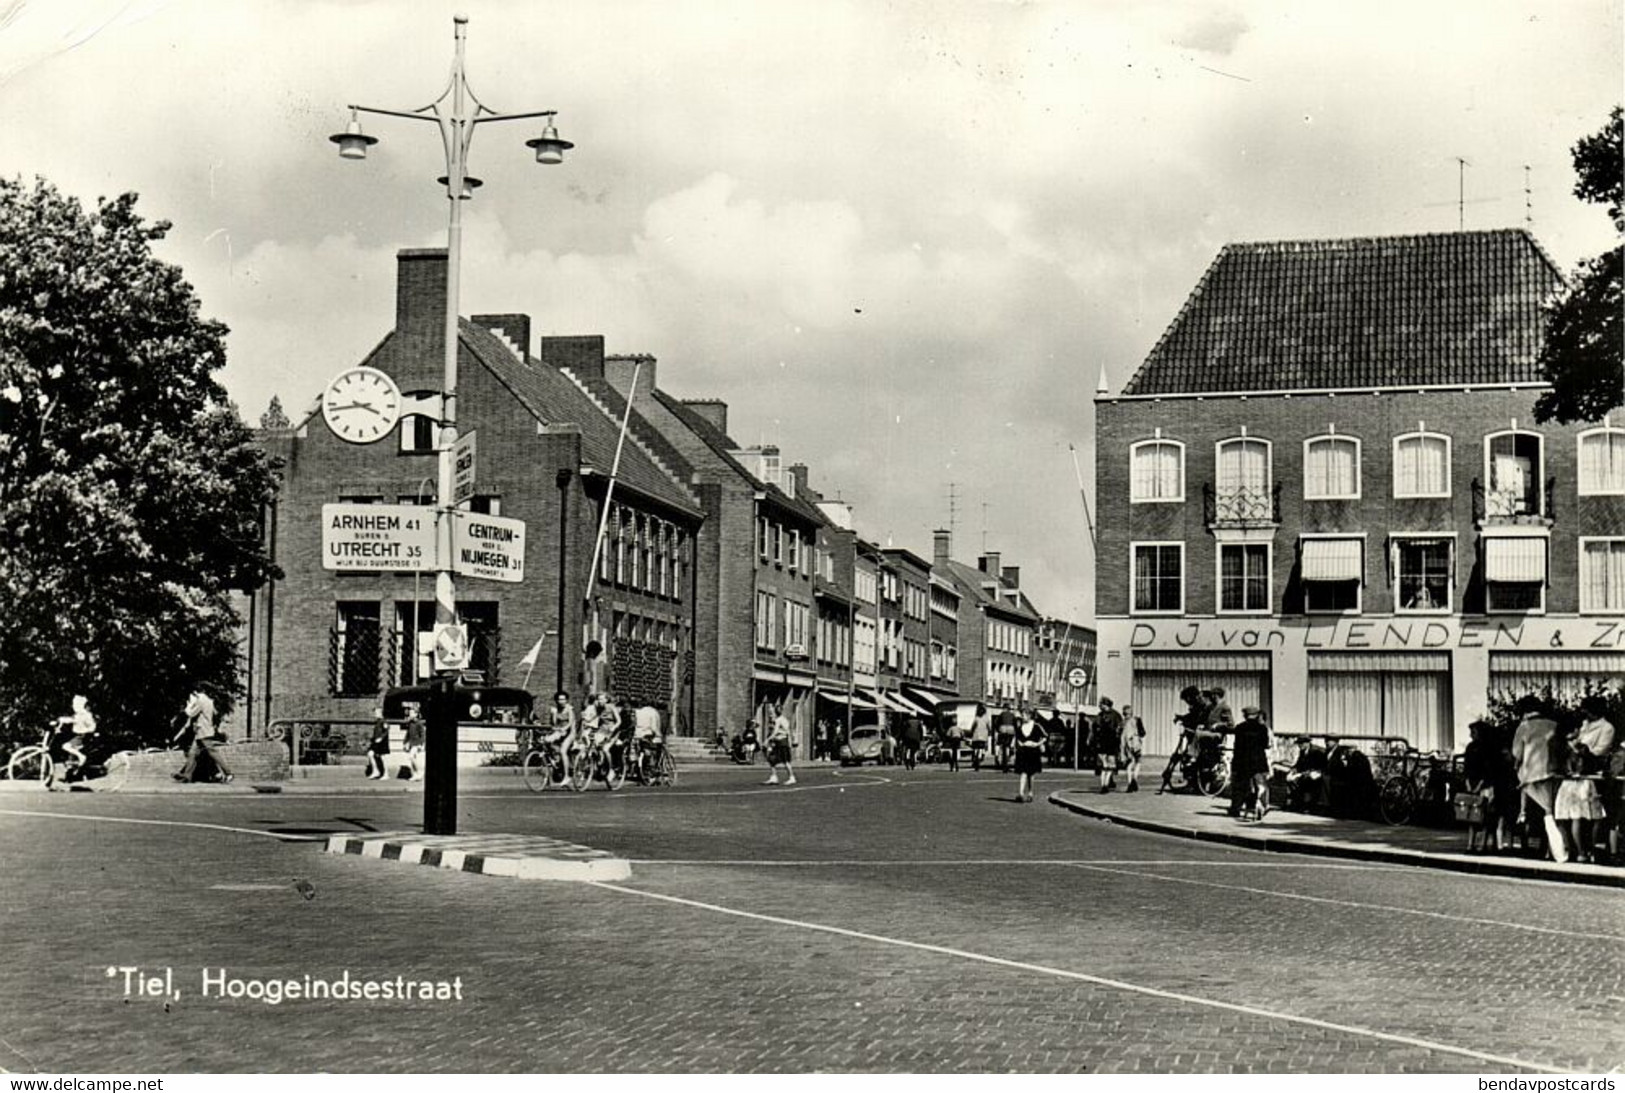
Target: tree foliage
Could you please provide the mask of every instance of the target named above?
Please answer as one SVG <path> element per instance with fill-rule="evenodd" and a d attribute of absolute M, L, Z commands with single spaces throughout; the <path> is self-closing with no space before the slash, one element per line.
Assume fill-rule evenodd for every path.
<path fill-rule="evenodd" d="M 1553 389 L 1542 394 L 1535 407 L 1537 421 L 1596 421 L 1625 402 L 1625 336 L 1622 332 L 1622 311 L 1625 307 L 1622 279 L 1625 250 L 1618 242 L 1611 250 L 1579 264 L 1566 291 L 1546 309 L 1547 331 L 1538 363 Z M 1616 105 L 1607 124 L 1601 131 L 1580 140 L 1571 150 L 1577 178 L 1574 193 L 1584 201 L 1606 205 L 1617 233 L 1625 234 L 1621 211 L 1625 177 L 1625 140 L 1622 136 L 1622 109 Z"/>
<path fill-rule="evenodd" d="M 99 201 L 93 212 L 48 184 L 0 179 L 0 738 L 33 736 L 82 692 L 111 740 L 161 738 L 190 691 L 201 688 L 228 706 L 238 687 L 238 625 L 231 593 L 255 589 L 275 573 L 262 545 L 261 514 L 275 492 L 275 471 L 213 376 L 225 362 L 223 324 L 200 317 L 198 301 L 178 269 L 155 258 L 151 250 L 170 225 L 140 220 L 134 194 Z"/>

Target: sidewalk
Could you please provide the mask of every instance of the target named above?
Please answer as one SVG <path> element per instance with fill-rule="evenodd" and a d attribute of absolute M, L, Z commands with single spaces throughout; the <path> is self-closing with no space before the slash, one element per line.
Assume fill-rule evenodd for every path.
<path fill-rule="evenodd" d="M 1158 834 L 1231 845 L 1257 850 L 1381 862 L 1490 876 L 1523 878 L 1625 888 L 1625 868 L 1557 862 L 1512 854 L 1467 855 L 1465 829 L 1395 826 L 1276 809 L 1260 822 L 1242 822 L 1227 816 L 1228 797 L 1209 798 L 1186 792 L 1159 795 L 1154 787 L 1131 794 L 1118 791 L 1103 795 L 1092 789 L 1059 790 L 1047 796 L 1050 803 L 1078 814 Z"/>

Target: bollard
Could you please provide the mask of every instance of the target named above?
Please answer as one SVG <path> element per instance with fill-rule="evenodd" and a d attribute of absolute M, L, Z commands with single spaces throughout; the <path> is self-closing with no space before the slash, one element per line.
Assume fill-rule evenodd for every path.
<path fill-rule="evenodd" d="M 459 712 L 458 680 L 455 673 L 437 678 L 430 686 L 425 722 L 424 834 L 433 835 L 456 835 L 457 768 L 456 764 Z"/>

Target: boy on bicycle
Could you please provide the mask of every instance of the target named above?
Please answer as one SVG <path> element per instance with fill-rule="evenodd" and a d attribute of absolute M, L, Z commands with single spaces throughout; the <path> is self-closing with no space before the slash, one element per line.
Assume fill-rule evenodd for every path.
<path fill-rule="evenodd" d="M 56 767 L 63 766 L 65 782 L 69 774 L 85 765 L 86 756 L 80 745 L 89 743 L 88 738 L 97 731 L 97 724 L 89 710 L 87 697 L 75 694 L 72 699 L 73 714 L 59 717 L 47 743 L 47 749 L 53 762 L 45 785 L 48 790 L 55 791 Z"/>

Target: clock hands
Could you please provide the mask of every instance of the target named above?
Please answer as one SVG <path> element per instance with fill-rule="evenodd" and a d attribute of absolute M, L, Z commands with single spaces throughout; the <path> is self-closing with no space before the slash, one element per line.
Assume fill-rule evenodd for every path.
<path fill-rule="evenodd" d="M 363 402 L 358 401 L 342 406 L 336 406 L 332 407 L 332 412 L 340 412 L 353 409 L 364 409 L 378 416 L 383 417 L 382 413 L 371 404 Z"/>

